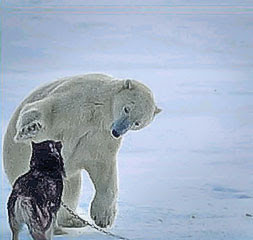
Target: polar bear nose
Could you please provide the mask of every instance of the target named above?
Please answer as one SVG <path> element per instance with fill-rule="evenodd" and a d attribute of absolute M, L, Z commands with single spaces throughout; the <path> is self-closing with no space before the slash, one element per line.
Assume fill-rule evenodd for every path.
<path fill-rule="evenodd" d="M 111 133 L 114 138 L 118 138 L 127 132 L 130 128 L 132 124 L 130 122 L 128 118 L 124 116 L 120 118 L 113 123 L 111 127 Z"/>
<path fill-rule="evenodd" d="M 114 129 L 112 130 L 112 134 L 115 138 L 119 138 L 120 136 L 120 134 Z"/>

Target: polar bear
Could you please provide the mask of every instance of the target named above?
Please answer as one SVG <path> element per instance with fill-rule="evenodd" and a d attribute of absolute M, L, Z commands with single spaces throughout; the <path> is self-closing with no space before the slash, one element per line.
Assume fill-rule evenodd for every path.
<path fill-rule="evenodd" d="M 67 178 L 64 182 L 63 202 L 75 211 L 78 204 L 81 186 L 81 171 L 86 170 L 94 185 L 96 192 L 90 208 L 90 215 L 97 225 L 101 227 L 111 226 L 115 218 L 118 188 L 117 171 L 117 163 L 116 159 L 123 135 L 129 130 L 138 130 L 148 125 L 160 110 L 155 104 L 152 92 L 143 84 L 134 80 L 118 80 L 103 74 L 88 74 L 84 75 L 64 78 L 41 87 L 31 93 L 17 108 L 10 121 L 4 138 L 3 155 L 4 168 L 11 185 L 18 177 L 29 169 L 29 161 L 31 153 L 30 141 L 40 142 L 48 139 L 63 142 L 62 154 L 64 159 Z M 83 225 L 62 208 L 58 216 L 58 224 L 65 227 L 82 227 Z"/>

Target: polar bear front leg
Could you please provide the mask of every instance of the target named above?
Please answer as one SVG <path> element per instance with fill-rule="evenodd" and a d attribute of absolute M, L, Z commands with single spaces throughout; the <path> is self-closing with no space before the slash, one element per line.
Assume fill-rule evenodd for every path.
<path fill-rule="evenodd" d="M 94 220 L 97 226 L 104 228 L 113 224 L 116 214 L 116 207 L 118 190 L 117 177 L 117 168 L 116 159 L 112 162 L 108 162 L 105 164 L 100 163 L 96 164 L 96 169 L 92 169 L 95 171 L 88 171 L 96 190 L 95 196 L 91 204 L 90 214 L 92 219 Z"/>
<path fill-rule="evenodd" d="M 34 139 L 40 136 L 41 134 L 48 126 L 52 117 L 51 113 L 52 111 L 52 106 L 54 102 L 53 98 L 49 101 L 48 99 L 44 99 L 35 102 L 26 104 L 20 112 L 17 120 L 16 127 L 16 134 L 14 138 L 15 142 L 22 142 L 22 141 Z"/>
<path fill-rule="evenodd" d="M 22 114 L 20 118 L 18 120 L 16 128 L 17 128 L 17 132 L 15 138 L 14 138 L 17 142 L 20 141 L 30 139 L 35 137 L 42 128 L 43 124 L 41 121 L 41 112 L 40 112 L 37 110 L 33 109 Z"/>

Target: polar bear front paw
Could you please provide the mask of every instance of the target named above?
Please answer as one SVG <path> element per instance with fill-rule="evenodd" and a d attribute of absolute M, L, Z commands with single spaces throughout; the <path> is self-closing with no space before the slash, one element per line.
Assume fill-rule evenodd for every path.
<path fill-rule="evenodd" d="M 42 128 L 42 126 L 40 122 L 36 121 L 34 121 L 22 127 L 18 130 L 17 131 L 17 135 L 16 133 L 15 140 L 17 141 L 30 139 L 35 137 Z"/>
<path fill-rule="evenodd" d="M 21 112 L 19 117 L 17 123 L 16 127 L 17 131 L 15 138 L 15 139 L 17 142 L 29 139 L 31 139 L 37 136 L 40 131 L 42 131 L 43 127 L 44 127 L 41 119 L 41 115 L 42 115 L 38 110 L 34 109 L 24 112 Z"/>
<path fill-rule="evenodd" d="M 105 228 L 112 225 L 114 221 L 116 213 L 116 208 L 115 206 L 113 207 L 106 208 L 97 204 L 93 202 L 91 206 L 91 217 L 95 222 L 96 225 L 102 228 Z"/>

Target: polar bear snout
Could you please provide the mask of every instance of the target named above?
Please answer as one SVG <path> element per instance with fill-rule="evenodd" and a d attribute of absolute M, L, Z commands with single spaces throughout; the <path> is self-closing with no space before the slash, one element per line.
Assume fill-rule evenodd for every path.
<path fill-rule="evenodd" d="M 112 125 L 111 129 L 111 133 L 114 138 L 118 138 L 124 134 L 130 129 L 132 124 L 130 122 L 128 118 L 129 117 L 121 117 L 121 118 L 115 121 Z"/>

